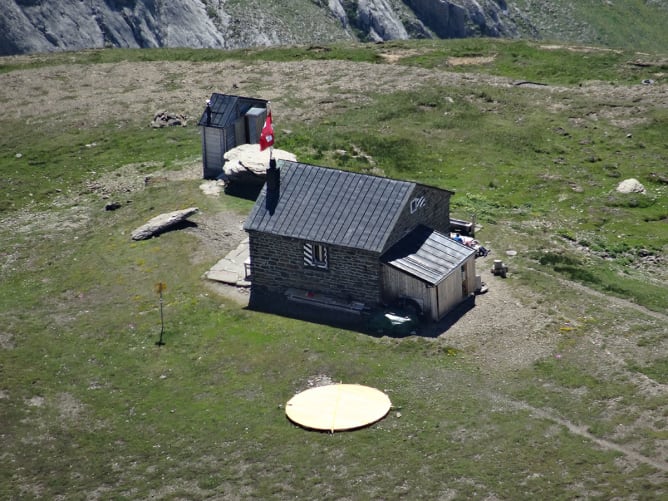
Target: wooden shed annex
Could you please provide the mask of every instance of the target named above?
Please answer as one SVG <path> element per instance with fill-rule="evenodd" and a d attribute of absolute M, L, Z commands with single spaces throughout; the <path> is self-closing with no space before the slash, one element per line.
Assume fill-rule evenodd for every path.
<path fill-rule="evenodd" d="M 224 156 L 227 151 L 241 144 L 254 144 L 259 142 L 260 135 L 267 112 L 267 100 L 216 93 L 213 93 L 207 103 L 198 124 L 201 129 L 203 168 L 203 178 L 208 179 L 217 179 L 223 172 Z"/>
<path fill-rule="evenodd" d="M 426 318 L 436 321 L 475 292 L 475 250 L 449 238 L 450 223 L 449 210 L 450 191 L 413 182 L 386 178 L 289 161 L 279 160 L 277 166 L 267 171 L 267 181 L 243 227 L 248 232 L 251 276 L 251 307 L 275 309 L 275 305 L 298 300 L 302 308 L 310 305 L 353 313 L 407 299 L 418 305 Z"/>

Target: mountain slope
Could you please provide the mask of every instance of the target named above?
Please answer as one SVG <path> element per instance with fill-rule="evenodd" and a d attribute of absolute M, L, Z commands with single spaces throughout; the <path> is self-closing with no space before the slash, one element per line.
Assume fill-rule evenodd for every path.
<path fill-rule="evenodd" d="M 561 0 L 548 3 L 536 0 L 293 0 L 289 2 L 260 0 L 182 0 L 175 2 L 159 0 L 3 0 L 0 12 L 0 55 L 110 47 L 203 47 L 228 49 L 260 46 L 333 42 L 343 40 L 376 41 L 415 38 L 459 38 L 476 36 L 549 39 L 651 50 L 668 46 L 668 36 L 664 27 L 668 18 L 668 0 L 592 1 Z"/>

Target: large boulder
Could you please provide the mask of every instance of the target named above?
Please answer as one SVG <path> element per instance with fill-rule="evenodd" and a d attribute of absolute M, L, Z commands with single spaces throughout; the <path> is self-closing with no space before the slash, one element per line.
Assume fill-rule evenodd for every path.
<path fill-rule="evenodd" d="M 633 178 L 629 178 L 619 183 L 616 189 L 617 192 L 627 194 L 634 193 L 638 193 L 645 194 L 646 192 L 645 188 L 638 180 Z"/>
<path fill-rule="evenodd" d="M 269 165 L 270 157 L 270 149 L 266 149 L 261 152 L 258 144 L 243 144 L 227 151 L 224 156 L 225 161 L 223 167 L 223 180 L 227 183 L 257 184 L 260 185 L 264 183 L 267 169 Z M 277 160 L 281 159 L 293 161 L 296 161 L 296 156 L 292 153 L 278 149 L 273 149 L 271 156 Z"/>

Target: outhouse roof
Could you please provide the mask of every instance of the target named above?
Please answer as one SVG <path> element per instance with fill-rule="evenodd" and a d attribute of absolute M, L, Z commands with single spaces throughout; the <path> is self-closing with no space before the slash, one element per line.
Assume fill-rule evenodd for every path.
<path fill-rule="evenodd" d="M 408 202 L 417 183 L 356 173 L 284 160 L 279 160 L 280 178 L 279 195 L 275 207 L 267 208 L 267 184 L 262 190 L 243 228 L 248 231 L 259 231 L 321 243 L 361 249 L 380 253 L 384 248 L 388 238 L 402 210 Z"/>
<path fill-rule="evenodd" d="M 431 229 L 423 225 L 419 225 L 412 231 L 388 250 L 381 258 L 382 262 L 413 276 L 431 285 L 437 285 L 453 271 L 463 264 L 468 259 L 476 253 L 474 249 L 457 242 L 437 231 Z"/>
<path fill-rule="evenodd" d="M 213 93 L 209 99 L 211 108 L 211 120 L 207 122 L 207 113 L 205 108 L 198 124 L 200 126 L 223 128 L 232 124 L 241 116 L 253 107 L 266 108 L 268 101 L 261 99 L 216 93 Z"/>

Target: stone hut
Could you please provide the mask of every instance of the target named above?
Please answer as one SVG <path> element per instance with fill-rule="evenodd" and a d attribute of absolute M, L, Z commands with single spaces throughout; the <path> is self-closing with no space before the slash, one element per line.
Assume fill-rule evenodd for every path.
<path fill-rule="evenodd" d="M 474 250 L 449 238 L 450 231 L 449 202 L 452 192 L 416 183 L 356 173 L 279 159 L 267 170 L 267 180 L 244 226 L 249 236 L 251 291 L 250 307 L 276 311 L 296 303 L 302 308 L 311 306 L 354 315 L 383 304 L 407 301 L 429 319 L 436 321 L 461 302 L 474 294 L 476 279 Z"/>

